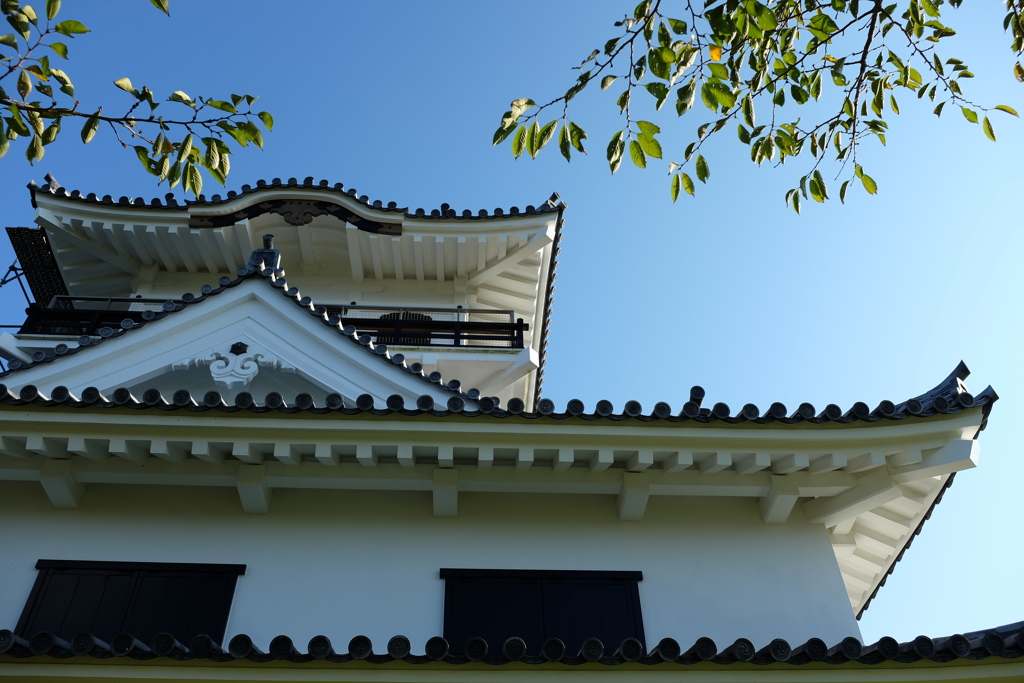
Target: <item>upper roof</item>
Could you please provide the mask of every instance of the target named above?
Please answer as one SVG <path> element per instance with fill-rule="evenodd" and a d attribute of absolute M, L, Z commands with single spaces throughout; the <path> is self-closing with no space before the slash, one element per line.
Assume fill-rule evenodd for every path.
<path fill-rule="evenodd" d="M 485 209 L 458 211 L 445 202 L 435 209 L 400 207 L 392 200 L 385 205 L 381 200 L 370 200 L 368 196 L 359 194 L 355 188 L 347 188 L 341 183 L 331 183 L 324 179 L 317 181 L 310 176 L 300 182 L 295 177 L 284 181 L 279 178 L 257 181 L 256 186 L 242 185 L 241 192 L 227 191 L 225 198 L 216 193 L 209 198 L 201 194 L 195 199 L 179 203 L 173 193 L 167 193 L 164 200 L 122 197 L 115 200 L 110 194 L 100 197 L 93 193 L 84 194 L 80 191 L 64 189 L 50 173 L 46 175 L 46 184 L 39 188 L 34 181 L 29 183 L 33 206 L 38 208 L 37 197 L 42 193 L 96 205 L 158 209 L 180 211 L 187 210 L 197 216 L 208 216 L 207 207 L 229 208 L 237 211 L 262 201 L 264 196 L 277 189 L 313 189 L 324 196 L 342 200 L 346 205 L 354 203 L 381 213 L 399 214 L 408 218 L 451 220 L 507 219 L 527 215 L 559 212 L 566 206 L 555 192 L 547 201 L 537 206 L 529 205 L 521 210 L 515 206 L 505 209 L 498 207 L 489 212 Z M 368 220 L 366 230 L 377 232 L 383 228 L 369 225 L 373 222 Z M 216 227 L 214 220 L 195 227 Z M 262 214 L 278 207 L 259 207 Z M 239 215 L 238 218 L 251 217 Z"/>

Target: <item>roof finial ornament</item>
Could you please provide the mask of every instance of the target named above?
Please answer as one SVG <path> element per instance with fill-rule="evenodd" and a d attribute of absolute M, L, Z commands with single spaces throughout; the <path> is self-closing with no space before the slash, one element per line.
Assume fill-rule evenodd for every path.
<path fill-rule="evenodd" d="M 53 192 L 62 188 L 61 184 L 55 178 L 52 173 L 47 173 L 44 177 L 48 185 L 51 192 Z"/>
<path fill-rule="evenodd" d="M 281 253 L 273 247 L 274 236 L 266 233 L 263 237 L 263 248 L 253 250 L 249 259 L 247 267 L 251 270 L 256 269 L 256 263 L 262 260 L 264 268 L 269 268 L 273 270 L 280 270 Z"/>

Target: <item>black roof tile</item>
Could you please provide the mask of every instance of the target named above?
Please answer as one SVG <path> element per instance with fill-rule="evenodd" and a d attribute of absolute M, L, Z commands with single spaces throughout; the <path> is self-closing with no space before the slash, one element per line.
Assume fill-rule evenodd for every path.
<path fill-rule="evenodd" d="M 246 195 L 254 195 L 280 188 L 298 188 L 317 191 L 329 195 L 343 196 L 378 211 L 402 214 L 406 217 L 420 219 L 475 220 L 549 213 L 556 213 L 565 207 L 558 194 L 554 192 L 550 198 L 538 206 L 529 205 L 522 211 L 517 207 L 511 207 L 507 212 L 501 208 L 496 208 L 489 213 L 485 208 L 474 213 L 469 210 L 457 211 L 445 203 L 438 209 L 431 209 L 400 207 L 393 201 L 385 204 L 379 200 L 371 200 L 365 195 L 361 195 L 353 188 L 346 189 L 342 183 L 331 184 L 328 180 L 315 181 L 313 177 L 307 177 L 301 183 L 294 177 L 285 182 L 276 177 L 269 182 L 262 179 L 257 181 L 256 186 L 242 185 L 240 192 L 229 191 L 226 197 L 217 194 L 208 198 L 203 194 L 192 200 L 185 199 L 183 204 L 179 204 L 173 193 L 166 193 L 164 201 L 154 198 L 147 202 L 141 198 L 120 197 L 117 201 L 109 195 L 99 198 L 93 193 L 83 195 L 79 190 L 68 190 L 60 185 L 51 174 L 47 174 L 45 183 L 41 188 L 33 181 L 28 184 L 32 197 L 32 205 L 36 206 L 35 194 L 42 192 L 86 203 L 105 205 L 134 206 L 178 211 L 194 207 L 213 207 L 231 202 Z"/>
<path fill-rule="evenodd" d="M 370 638 L 360 635 L 350 640 L 345 651 L 338 651 L 326 636 L 314 636 L 303 653 L 289 637 L 280 634 L 271 641 L 265 653 L 247 634 L 235 635 L 225 647 L 206 635 L 198 635 L 188 644 L 181 643 L 168 633 L 159 634 L 148 644 L 127 633 L 118 634 L 109 644 L 89 633 L 78 634 L 70 643 L 44 631 L 27 639 L 0 629 L 0 656 L 23 658 L 46 656 L 58 658 L 85 657 L 100 659 L 127 657 L 138 660 L 165 658 L 179 661 L 199 659 L 223 662 L 245 659 L 258 664 L 286 660 L 297 664 L 321 659 L 338 665 L 357 660 L 382 665 L 397 660 L 415 664 L 439 662 L 456 665 L 477 661 L 497 665 L 520 662 L 532 665 L 558 664 L 579 665 L 594 663 L 611 666 L 637 662 L 646 665 L 693 665 L 708 662 L 721 665 L 746 663 L 761 665 L 823 663 L 838 666 L 851 662 L 873 665 L 888 661 L 905 665 L 924 660 L 943 664 L 958 659 L 978 660 L 993 657 L 1012 659 L 1024 658 L 1024 630 L 1017 623 L 1012 631 L 1006 627 L 933 639 L 923 635 L 903 644 L 888 636 L 866 646 L 850 636 L 830 648 L 821 639 L 813 638 L 794 647 L 784 639 L 775 639 L 757 651 L 745 637 L 721 648 L 711 639 L 703 636 L 684 652 L 676 640 L 666 637 L 647 653 L 640 642 L 630 637 L 614 648 L 593 637 L 584 642 L 579 652 L 567 652 L 563 642 L 553 637 L 544 643 L 540 653 L 528 653 L 522 639 L 510 638 L 500 645 L 488 643 L 483 638 L 471 638 L 462 655 L 452 653 L 447 641 L 439 637 L 429 638 L 420 654 L 413 654 L 410 640 L 404 636 L 392 637 L 383 652 L 375 652 Z"/>
<path fill-rule="evenodd" d="M 132 395 L 126 388 L 119 388 L 108 398 L 93 387 L 86 388 L 80 397 L 75 397 L 63 386 L 53 387 L 48 396 L 34 385 L 26 385 L 16 394 L 0 383 L 0 406 L 19 406 L 29 404 L 47 407 L 128 407 L 232 412 L 243 410 L 258 412 L 277 411 L 287 413 L 299 412 L 389 415 L 395 413 L 410 415 L 427 412 L 440 417 L 458 413 L 473 418 L 485 414 L 495 418 L 544 419 L 565 419 L 684 423 L 767 424 L 811 424 L 895 421 L 911 418 L 922 419 L 978 407 L 983 409 L 983 428 L 991 406 L 999 396 L 989 387 L 977 396 L 958 392 L 959 380 L 966 376 L 967 368 L 962 362 L 950 377 L 925 395 L 930 397 L 915 414 L 906 409 L 909 402 L 900 403 L 893 411 L 870 410 L 862 403 L 846 411 L 832 404 L 818 414 L 806 403 L 790 414 L 780 402 L 762 414 L 750 403 L 738 415 L 732 415 L 725 403 L 717 403 L 712 410 L 702 409 L 690 400 L 677 415 L 666 402 L 660 402 L 648 413 L 638 401 L 627 401 L 618 413 L 610 400 L 598 401 L 593 412 L 587 412 L 584 401 L 571 399 L 560 413 L 551 399 L 540 399 L 534 412 L 526 412 L 522 400 L 512 399 L 503 408 L 496 397 L 481 397 L 477 389 L 461 390 L 461 384 L 455 381 L 439 385 L 453 393 L 460 401 L 448 401 L 447 406 L 438 406 L 430 396 L 424 395 L 417 400 L 415 409 L 407 407 L 403 398 L 395 394 L 386 401 L 387 408 L 374 408 L 372 396 L 364 395 L 357 398 L 355 405 L 346 404 L 339 394 L 328 395 L 323 405 L 317 405 L 309 394 L 300 394 L 292 401 L 273 391 L 262 401 L 245 392 L 239 394 L 233 405 L 226 404 L 215 390 L 196 400 L 183 388 L 168 398 L 155 389 L 148 389 L 140 397 Z M 442 380 L 433 373 L 425 376 L 419 363 L 406 364 L 400 353 L 393 357 L 371 344 L 365 347 L 369 353 L 401 367 L 428 383 L 439 384 Z M 65 356 L 100 341 L 90 340 L 83 346 L 68 349 Z M 941 398 L 946 401 L 944 411 L 937 408 L 934 401 Z M 28 365 L 51 362 L 60 356 L 55 355 Z M 353 334 L 341 330 L 354 343 L 363 345 Z M 195 299 L 196 303 L 219 292 L 215 290 Z M 694 387 L 690 396 L 703 395 L 702 387 Z M 172 312 L 188 305 L 175 303 Z M 124 335 L 128 330 L 119 330 L 110 336 Z M 156 321 L 169 313 L 157 313 Z M 225 286 L 236 286 L 241 278 Z M 13 368 L 0 377 L 16 372 Z"/>

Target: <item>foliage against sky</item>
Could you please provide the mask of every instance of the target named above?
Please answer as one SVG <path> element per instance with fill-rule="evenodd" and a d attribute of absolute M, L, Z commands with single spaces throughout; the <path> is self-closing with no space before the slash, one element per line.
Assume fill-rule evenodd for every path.
<path fill-rule="evenodd" d="M 837 196 L 844 201 L 851 182 L 875 195 L 878 184 L 865 170 L 858 155 L 860 146 L 871 138 L 884 145 L 890 128 L 886 117 L 901 113 L 899 101 L 911 97 L 932 102 L 937 117 L 950 105 L 994 142 L 997 138 L 988 113 L 995 110 L 1018 116 L 1008 104 L 977 104 L 968 93 L 968 81 L 976 76 L 964 60 L 946 51 L 943 41 L 956 35 L 954 13 L 963 0 L 902 0 L 889 4 L 882 0 L 764 0 L 695 0 L 644 0 L 614 24 L 618 31 L 584 59 L 575 82 L 564 93 L 540 105 L 528 97 L 514 100 L 494 135 L 493 144 L 509 141 L 514 156 L 535 156 L 553 140 L 567 161 L 574 152 L 585 152 L 586 129 L 569 115 L 570 101 L 595 82 L 612 93 L 622 118 L 604 152 L 612 174 L 627 156 L 637 167 L 646 168 L 650 159 L 666 159 L 673 202 L 684 192 L 695 195 L 694 179 L 706 183 L 711 174 L 704 143 L 721 131 L 734 132 L 754 163 L 783 164 L 790 158 L 810 153 L 796 187 L 787 190 L 785 200 L 799 213 L 802 198 L 823 202 L 831 197 L 824 172 L 842 180 Z M 698 106 L 698 126 L 683 149 L 662 150 L 660 126 L 635 114 L 635 98 L 650 96 L 655 102 L 662 127 L 686 125 L 671 120 L 671 109 L 680 118 Z M 1024 0 L 1007 0 L 1003 27 L 1009 33 L 1011 51 L 1019 58 L 1024 47 Z M 1008 59 L 1018 80 L 1024 81 L 1024 67 Z M 542 114 L 559 116 L 543 124 Z"/>
<path fill-rule="evenodd" d="M 25 140 L 24 155 L 32 165 L 43 158 L 46 146 L 56 142 L 64 124 L 81 124 L 80 141 L 90 143 L 101 126 L 109 127 L 121 147 L 132 148 L 145 170 L 173 188 L 180 182 L 185 190 L 197 195 L 203 190 L 202 168 L 222 185 L 230 170 L 231 145 L 263 147 L 263 134 L 256 122 L 258 119 L 270 131 L 274 120 L 268 112 L 253 112 L 254 96 L 233 94 L 228 98 L 191 97 L 183 90 L 175 90 L 165 100 L 180 106 L 165 118 L 161 99 L 146 86 L 136 87 L 128 76 L 118 77 L 112 84 L 131 95 L 127 105 L 101 106 L 83 104 L 68 72 L 56 66 L 71 58 L 68 41 L 91 31 L 79 20 L 59 17 L 62 0 L 44 0 L 45 8 L 35 9 L 32 5 L 14 0 L 1 0 L 0 10 L 13 33 L 0 34 L 0 106 L 7 109 L 0 121 L 0 158 L 21 139 Z M 150 0 L 159 9 L 169 15 L 169 0 Z M 111 115 L 109 109 L 123 106 L 123 113 Z"/>

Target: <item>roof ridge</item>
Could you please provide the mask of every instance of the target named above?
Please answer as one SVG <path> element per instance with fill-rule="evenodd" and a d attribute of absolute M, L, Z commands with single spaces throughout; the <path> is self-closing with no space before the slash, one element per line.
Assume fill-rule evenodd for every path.
<path fill-rule="evenodd" d="M 273 178 L 269 183 L 263 179 L 258 180 L 255 186 L 243 184 L 240 191 L 228 191 L 225 197 L 216 194 L 209 198 L 202 194 L 193 200 L 184 199 L 181 204 L 173 193 L 166 193 L 163 201 L 159 198 L 146 199 L 123 196 L 116 200 L 110 195 L 99 197 L 94 193 L 84 194 L 78 190 L 67 190 L 50 174 L 46 174 L 46 183 L 41 188 L 33 180 L 28 183 L 33 207 L 37 208 L 35 194 L 41 192 L 87 203 L 114 206 L 126 206 L 155 209 L 185 210 L 223 205 L 246 195 L 285 188 L 321 191 L 333 195 L 346 197 L 372 209 L 384 212 L 402 213 L 405 217 L 420 219 L 495 219 L 557 212 L 567 206 L 556 192 L 538 206 L 530 205 L 521 210 L 516 205 L 505 209 L 498 207 L 489 212 L 485 209 L 480 209 L 475 213 L 467 208 L 458 212 L 445 202 L 435 209 L 400 207 L 394 200 L 385 204 L 379 200 L 372 200 L 366 195 L 359 195 L 355 188 L 347 188 L 341 183 L 331 184 L 326 178 L 316 181 L 311 175 L 300 182 L 294 176 L 283 182 L 281 178 Z"/>

